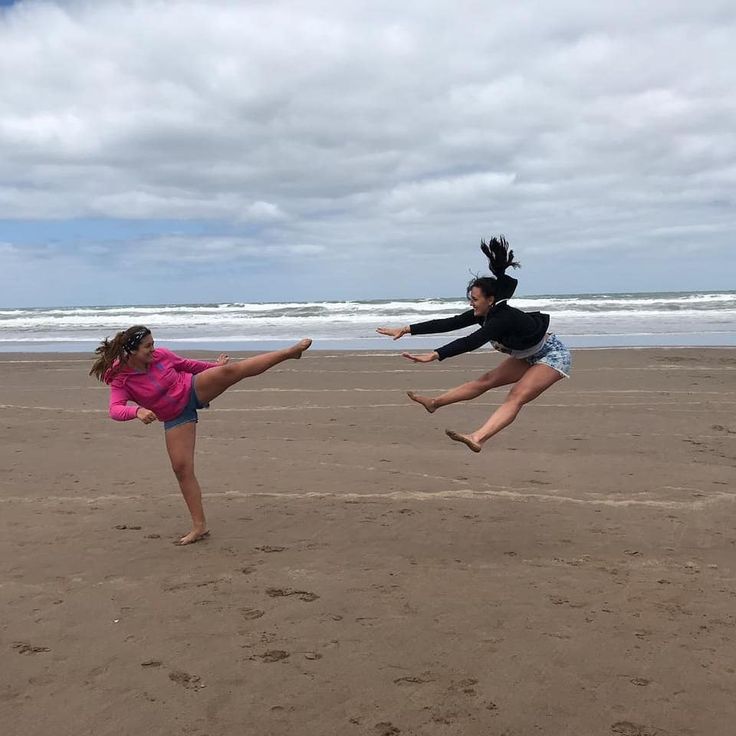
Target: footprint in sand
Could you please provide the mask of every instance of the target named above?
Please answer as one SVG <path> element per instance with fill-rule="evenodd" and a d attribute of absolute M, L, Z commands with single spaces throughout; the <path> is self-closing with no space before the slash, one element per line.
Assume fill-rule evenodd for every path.
<path fill-rule="evenodd" d="M 475 695 L 476 693 L 474 686 L 478 684 L 478 680 L 474 678 L 465 678 L 452 684 L 448 689 L 451 691 L 455 691 L 459 690 L 468 695 Z"/>
<path fill-rule="evenodd" d="M 13 648 L 20 654 L 34 654 L 48 652 L 51 650 L 47 647 L 34 646 L 26 642 L 18 642 L 13 645 Z"/>
<path fill-rule="evenodd" d="M 555 605 L 563 605 L 569 603 L 569 600 L 565 598 L 558 596 L 549 596 L 549 600 Z"/>
<path fill-rule="evenodd" d="M 337 622 L 342 621 L 344 617 L 342 615 L 338 614 L 328 614 L 324 616 L 323 615 L 322 620 L 328 620 Z"/>
<path fill-rule="evenodd" d="M 212 579 L 199 582 L 187 582 L 177 583 L 162 587 L 165 592 L 168 592 L 182 590 L 195 587 L 201 588 L 213 585 L 219 582 L 217 579 Z"/>
<path fill-rule="evenodd" d="M 142 528 L 141 526 L 135 525 L 130 525 L 120 524 L 113 527 L 117 530 L 141 530 Z"/>
<path fill-rule="evenodd" d="M 162 665 L 162 662 L 158 660 L 147 660 L 141 663 L 141 667 L 149 668 L 150 667 L 158 667 Z"/>
<path fill-rule="evenodd" d="M 369 627 L 374 625 L 374 622 L 381 620 L 377 617 L 356 617 L 354 621 L 362 626 L 367 626 Z"/>
<path fill-rule="evenodd" d="M 428 674 L 424 674 L 419 676 L 407 676 L 394 679 L 393 683 L 399 685 L 414 684 L 423 684 L 433 682 L 434 678 Z"/>
<path fill-rule="evenodd" d="M 34 685 L 38 685 L 42 686 L 49 685 L 55 682 L 56 678 L 52 675 L 38 675 L 29 678 L 28 683 Z"/>
<path fill-rule="evenodd" d="M 265 612 L 259 609 L 253 608 L 241 608 L 241 615 L 247 620 L 254 620 L 262 617 Z"/>
<path fill-rule="evenodd" d="M 450 725 L 456 722 L 458 716 L 457 712 L 451 711 L 442 712 L 436 713 L 432 716 L 432 721 L 436 723 L 446 725 Z"/>
<path fill-rule="evenodd" d="M 271 597 L 280 597 L 297 596 L 301 600 L 305 602 L 312 602 L 318 599 L 320 596 L 314 593 L 306 591 L 301 591 L 290 589 L 272 588 L 268 588 L 265 593 Z"/>
<path fill-rule="evenodd" d="M 199 689 L 205 687 L 201 682 L 201 677 L 181 671 L 171 671 L 169 674 L 169 679 L 179 684 L 188 689 Z"/>
<path fill-rule="evenodd" d="M 257 550 L 266 553 L 272 553 L 281 552 L 287 549 L 285 548 L 287 547 L 279 546 L 264 545 L 254 548 Z"/>
<path fill-rule="evenodd" d="M 394 724 L 389 721 L 382 721 L 381 723 L 377 723 L 373 728 L 375 728 L 377 736 L 396 736 L 397 733 L 401 733 L 401 729 L 394 726 Z"/>
<path fill-rule="evenodd" d="M 663 730 L 655 727 L 646 726 L 626 721 L 623 721 L 612 724 L 611 728 L 611 732 L 620 736 L 669 736 L 669 732 Z"/>
<path fill-rule="evenodd" d="M 381 722 L 376 724 L 375 724 L 374 728 L 377 736 L 395 736 L 400 733 L 400 729 L 392 724 L 391 722 Z"/>
<path fill-rule="evenodd" d="M 281 661 L 290 657 L 290 653 L 284 650 L 268 650 L 262 654 L 250 657 L 251 660 L 259 660 L 265 663 L 271 663 Z"/>

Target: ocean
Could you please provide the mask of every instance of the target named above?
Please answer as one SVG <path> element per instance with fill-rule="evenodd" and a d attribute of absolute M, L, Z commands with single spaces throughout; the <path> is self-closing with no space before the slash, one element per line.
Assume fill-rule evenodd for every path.
<path fill-rule="evenodd" d="M 316 349 L 339 350 L 420 350 L 438 346 L 453 338 L 450 334 L 428 337 L 405 337 L 398 343 L 374 333 L 377 326 L 397 326 L 456 314 L 468 308 L 465 300 L 454 298 L 432 298 L 417 300 L 332 301 L 317 302 L 184 304 L 59 307 L 55 308 L 0 308 L 0 352 L 91 352 L 101 339 L 134 324 L 144 324 L 151 329 L 157 342 L 176 350 L 262 350 L 284 345 L 304 336 L 313 337 Z M 551 329 L 571 347 L 672 346 L 736 346 L 736 291 L 719 292 L 542 295 L 515 297 L 510 304 L 526 311 L 539 310 L 551 314 Z"/>

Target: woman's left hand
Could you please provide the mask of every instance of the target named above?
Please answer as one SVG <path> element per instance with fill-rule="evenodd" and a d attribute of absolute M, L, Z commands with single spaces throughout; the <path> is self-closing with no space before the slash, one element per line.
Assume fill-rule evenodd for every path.
<path fill-rule="evenodd" d="M 217 365 L 226 365 L 229 361 L 230 360 L 228 355 L 226 354 L 220 354 L 217 359 L 216 362 Z"/>
<path fill-rule="evenodd" d="M 427 363 L 432 362 L 438 359 L 439 357 L 437 352 L 433 352 L 426 354 L 417 355 L 406 353 L 402 353 L 402 357 L 403 357 L 416 363 Z"/>

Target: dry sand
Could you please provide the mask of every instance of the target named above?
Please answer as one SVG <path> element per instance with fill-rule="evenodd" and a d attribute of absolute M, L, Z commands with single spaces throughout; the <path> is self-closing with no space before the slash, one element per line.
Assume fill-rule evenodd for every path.
<path fill-rule="evenodd" d="M 106 416 L 106 389 L 85 376 L 90 363 L 80 355 L 0 355 L 0 728 L 5 736 L 190 734 L 196 736 L 362 736 L 419 735 L 730 736 L 736 732 L 736 487 L 736 350 L 578 350 L 572 379 L 553 386 L 478 456 L 445 437 L 443 429 L 473 430 L 503 398 L 504 389 L 430 415 L 403 395 L 406 389 L 439 392 L 497 364 L 499 357 L 483 352 L 432 365 L 412 365 L 394 354 L 331 354 L 314 352 L 231 389 L 200 416 L 197 458 L 212 537 L 185 549 L 171 544 L 189 523 L 164 451 L 162 426 L 112 422 Z"/>

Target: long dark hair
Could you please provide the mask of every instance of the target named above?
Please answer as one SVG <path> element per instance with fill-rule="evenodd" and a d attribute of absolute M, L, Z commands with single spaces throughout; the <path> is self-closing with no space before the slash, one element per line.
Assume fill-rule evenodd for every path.
<path fill-rule="evenodd" d="M 116 363 L 120 367 L 126 362 L 128 355 L 136 350 L 140 344 L 152 331 L 143 325 L 136 325 L 119 332 L 111 339 L 105 338 L 95 351 L 97 356 L 89 373 L 102 382 L 110 383 L 113 376 L 109 371 Z"/>
<path fill-rule="evenodd" d="M 481 243 L 481 250 L 488 259 L 488 263 L 493 276 L 474 277 L 469 283 L 466 290 L 466 295 L 469 296 L 472 289 L 477 286 L 486 297 L 509 298 L 515 289 L 517 280 L 505 275 L 505 271 L 509 268 L 520 268 L 521 264 L 514 259 L 514 253 L 506 239 L 502 234 L 497 237 L 492 237 L 487 244 L 482 238 Z"/>

